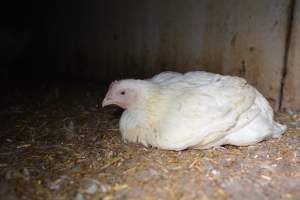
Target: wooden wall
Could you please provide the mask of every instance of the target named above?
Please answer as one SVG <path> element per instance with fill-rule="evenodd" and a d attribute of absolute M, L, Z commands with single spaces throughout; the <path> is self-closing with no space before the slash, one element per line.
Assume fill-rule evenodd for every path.
<path fill-rule="evenodd" d="M 57 59 L 57 64 L 61 72 L 74 77 L 106 81 L 127 77 L 147 77 L 164 70 L 173 70 L 183 72 L 193 70 L 205 70 L 218 73 L 239 75 L 244 77 L 261 91 L 273 103 L 274 107 L 279 109 L 282 87 L 283 74 L 286 68 L 286 52 L 289 47 L 287 75 L 285 81 L 285 96 L 283 104 L 286 108 L 290 104 L 296 105 L 300 98 L 298 87 L 297 72 L 299 75 L 299 28 L 293 28 L 292 45 L 287 45 L 293 0 L 245 0 L 241 1 L 231 0 L 126 0 L 114 0 L 108 1 L 88 0 L 86 1 L 72 1 L 72 5 L 64 1 L 57 1 L 56 17 L 49 29 L 49 40 L 48 49 L 52 50 L 52 58 Z M 299 24 L 300 16 L 296 13 L 293 24 Z"/>
<path fill-rule="evenodd" d="M 300 110 L 300 2 L 295 0 L 294 13 L 292 20 L 291 32 L 290 39 L 288 47 L 287 56 L 286 74 L 284 78 L 284 86 L 282 100 L 282 108 L 289 108 L 297 110 Z"/>

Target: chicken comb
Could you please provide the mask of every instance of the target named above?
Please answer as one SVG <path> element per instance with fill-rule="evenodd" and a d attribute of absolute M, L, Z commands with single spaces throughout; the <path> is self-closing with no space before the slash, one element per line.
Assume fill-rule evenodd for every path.
<path fill-rule="evenodd" d="M 112 82 L 109 87 L 109 91 L 118 81 L 116 80 Z"/>
<path fill-rule="evenodd" d="M 112 89 L 114 85 L 116 85 L 118 81 L 116 80 L 112 82 L 109 86 L 108 90 L 107 95 L 110 95 L 112 91 L 110 90 Z"/>

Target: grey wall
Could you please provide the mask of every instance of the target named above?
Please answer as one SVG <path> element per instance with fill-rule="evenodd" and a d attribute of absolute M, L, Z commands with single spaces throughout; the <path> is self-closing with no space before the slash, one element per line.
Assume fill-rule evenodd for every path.
<path fill-rule="evenodd" d="M 298 88 L 299 58 L 299 4 L 293 7 L 295 0 L 181 0 L 93 0 L 79 1 L 58 0 L 39 3 L 38 15 L 45 15 L 34 24 L 39 24 L 37 31 L 43 33 L 38 37 L 32 36 L 36 44 L 32 49 L 34 53 L 33 60 L 34 72 L 44 72 L 43 66 L 49 66 L 46 74 L 51 71 L 63 77 L 104 81 L 129 77 L 146 77 L 165 70 L 171 70 L 183 72 L 193 70 L 205 70 L 218 73 L 243 76 L 263 93 L 278 110 L 282 98 L 284 107 L 299 107 L 300 96 Z M 295 17 L 292 22 L 293 12 Z"/>

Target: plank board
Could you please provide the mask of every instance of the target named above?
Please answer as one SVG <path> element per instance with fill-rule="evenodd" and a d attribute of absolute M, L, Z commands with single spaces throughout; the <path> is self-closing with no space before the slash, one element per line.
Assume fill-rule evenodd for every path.
<path fill-rule="evenodd" d="M 285 78 L 284 79 L 284 84 L 282 108 L 285 109 L 289 108 L 293 109 L 298 110 L 300 109 L 300 57 L 300 3 L 299 1 L 295 1 L 294 15 L 292 25 L 292 29 L 290 43 L 288 53 L 287 69 Z"/>

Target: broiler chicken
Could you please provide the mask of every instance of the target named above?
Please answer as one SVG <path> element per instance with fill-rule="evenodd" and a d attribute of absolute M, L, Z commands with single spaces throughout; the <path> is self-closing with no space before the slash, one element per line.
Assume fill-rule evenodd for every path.
<path fill-rule="evenodd" d="M 150 79 L 143 80 L 129 79 L 115 81 L 111 84 L 107 93 L 102 103 L 102 107 L 112 104 L 119 106 L 125 109 L 120 120 L 120 130 L 123 138 L 128 141 L 141 143 L 146 146 L 151 146 L 169 150 L 181 150 L 189 148 L 205 149 L 228 144 L 240 146 L 251 145 L 271 137 L 276 138 L 280 137 L 286 130 L 286 126 L 280 124 L 274 121 L 272 109 L 267 101 L 254 87 L 247 83 L 245 79 L 233 76 L 226 76 L 200 71 L 196 71 L 183 74 L 175 72 L 164 72 L 157 75 Z"/>

